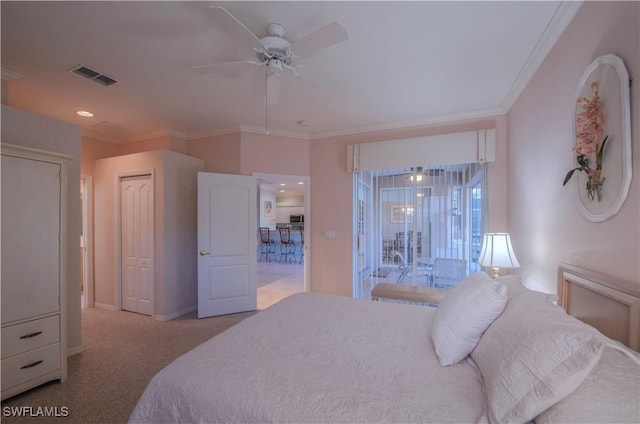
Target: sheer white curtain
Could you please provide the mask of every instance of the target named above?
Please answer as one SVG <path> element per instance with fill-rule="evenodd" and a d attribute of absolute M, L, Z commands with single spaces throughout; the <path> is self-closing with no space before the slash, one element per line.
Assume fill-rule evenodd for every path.
<path fill-rule="evenodd" d="M 484 225 L 484 203 L 486 165 L 475 163 L 441 165 L 361 171 L 354 174 L 354 230 L 354 297 L 370 298 L 371 289 L 379 282 L 384 282 L 450 288 L 458 281 L 479 268 L 475 261 L 479 252 Z"/>
<path fill-rule="evenodd" d="M 495 160 L 496 135 L 493 129 L 464 132 L 351 145 L 347 149 L 347 169 L 354 173 L 354 225 L 353 292 L 355 297 L 369 298 L 372 287 L 379 282 L 390 282 L 402 284 L 415 284 L 449 288 L 462 278 L 478 268 L 474 261 L 479 253 L 484 226 L 486 163 Z"/>

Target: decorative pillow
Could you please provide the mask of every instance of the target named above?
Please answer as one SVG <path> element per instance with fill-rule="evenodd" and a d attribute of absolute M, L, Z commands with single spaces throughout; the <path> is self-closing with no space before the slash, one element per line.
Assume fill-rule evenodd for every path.
<path fill-rule="evenodd" d="M 522 283 L 520 276 L 515 274 L 510 274 L 508 275 L 500 276 L 495 280 L 503 284 L 507 287 L 507 296 L 509 300 L 510 300 L 519 295 L 528 291 L 529 291 Z"/>
<path fill-rule="evenodd" d="M 545 296 L 531 291 L 522 294 L 509 301 L 504 311 L 485 332 L 471 356 L 481 373 L 487 398 L 489 420 L 494 423 L 527 422 L 571 393 L 581 384 L 599 360 L 603 347 L 603 336 L 591 327 L 568 315 L 559 307 L 546 300 Z"/>
<path fill-rule="evenodd" d="M 506 287 L 492 279 L 485 272 L 478 272 L 461 281 L 448 292 L 438 307 L 432 324 L 431 335 L 439 361 L 442 366 L 452 365 L 464 359 L 474 348 L 485 330 L 503 311 L 507 302 Z"/>
<path fill-rule="evenodd" d="M 574 392 L 536 417 L 535 424 L 569 423 L 640 423 L 640 355 L 627 350 L 624 354 L 624 347 L 614 348 L 606 345 L 599 361 L 585 380 Z"/>

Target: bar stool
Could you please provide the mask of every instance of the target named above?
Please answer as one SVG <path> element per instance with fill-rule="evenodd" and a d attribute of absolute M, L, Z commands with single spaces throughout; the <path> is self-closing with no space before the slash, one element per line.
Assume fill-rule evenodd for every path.
<path fill-rule="evenodd" d="M 283 260 L 291 262 L 291 256 L 295 261 L 295 243 L 291 240 L 290 227 L 279 228 L 281 245 L 280 248 L 280 263 Z"/>
<path fill-rule="evenodd" d="M 300 241 L 301 239 L 300 246 L 300 258 L 299 263 L 303 263 L 302 262 L 304 255 L 304 229 L 303 227 L 299 227 L 298 229 L 300 233 Z"/>
<path fill-rule="evenodd" d="M 275 243 L 271 240 L 270 235 L 270 229 L 267 227 L 260 227 L 259 230 L 261 242 L 261 250 L 260 259 L 261 261 L 264 254 L 266 261 L 270 261 L 271 255 L 275 260 Z"/>

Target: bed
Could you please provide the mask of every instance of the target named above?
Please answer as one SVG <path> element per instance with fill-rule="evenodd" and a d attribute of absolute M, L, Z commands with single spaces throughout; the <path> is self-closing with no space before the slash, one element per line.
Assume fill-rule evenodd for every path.
<path fill-rule="evenodd" d="M 544 296 L 526 289 L 515 275 L 492 280 L 484 273 L 473 274 L 451 290 L 438 308 L 361 300 L 311 293 L 296 294 L 245 320 L 175 360 L 152 379 L 130 417 L 130 423 L 255 422 L 338 423 L 381 422 L 460 423 L 513 422 L 640 422 L 640 356 L 621 343 L 633 343 L 638 332 L 638 295 L 609 286 L 607 277 L 572 267 L 559 268 L 559 302 L 578 310 L 581 301 L 588 303 L 587 310 L 598 309 L 598 303 L 618 302 L 616 317 L 625 330 L 617 342 L 567 314 Z M 592 291 L 587 301 L 576 293 L 580 290 Z"/>

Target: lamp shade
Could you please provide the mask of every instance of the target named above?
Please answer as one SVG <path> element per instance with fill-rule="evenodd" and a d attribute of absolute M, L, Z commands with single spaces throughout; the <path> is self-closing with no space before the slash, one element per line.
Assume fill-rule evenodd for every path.
<path fill-rule="evenodd" d="M 519 264 L 512 247 L 509 233 L 486 233 L 483 237 L 483 241 L 481 251 L 477 262 L 482 266 L 488 267 L 509 268 L 519 268 Z"/>

